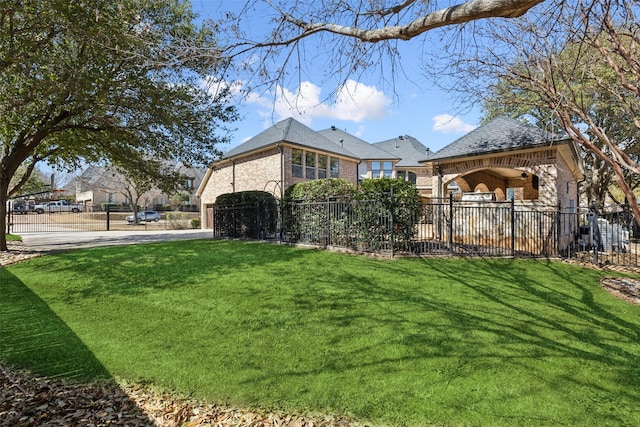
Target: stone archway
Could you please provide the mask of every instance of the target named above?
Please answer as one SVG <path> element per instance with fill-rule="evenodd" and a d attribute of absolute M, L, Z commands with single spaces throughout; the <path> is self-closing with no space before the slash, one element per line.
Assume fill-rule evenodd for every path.
<path fill-rule="evenodd" d="M 550 193 L 543 197 L 539 183 L 544 182 L 546 186 L 546 191 L 554 191 L 556 179 L 554 166 L 556 161 L 555 152 L 549 149 L 536 151 L 513 153 L 501 153 L 493 157 L 469 159 L 450 162 L 440 162 L 433 168 L 441 173 L 439 182 L 442 186 L 439 194 L 446 195 L 448 186 L 452 181 L 456 183 L 461 192 L 474 192 L 478 189 L 494 192 L 497 200 L 505 200 L 512 197 L 519 200 L 537 201 L 543 199 L 553 199 Z"/>
<path fill-rule="evenodd" d="M 489 187 L 484 183 L 479 183 L 475 185 L 473 192 L 478 193 L 485 193 L 490 192 Z"/>
<path fill-rule="evenodd" d="M 505 200 L 512 198 L 516 200 L 524 200 L 535 201 L 539 199 L 539 176 L 535 174 L 530 170 L 498 167 L 488 167 L 470 171 L 457 175 L 451 175 L 443 177 L 444 188 L 448 188 L 448 186 L 451 182 L 455 182 L 461 193 L 495 193 L 495 200 Z"/>

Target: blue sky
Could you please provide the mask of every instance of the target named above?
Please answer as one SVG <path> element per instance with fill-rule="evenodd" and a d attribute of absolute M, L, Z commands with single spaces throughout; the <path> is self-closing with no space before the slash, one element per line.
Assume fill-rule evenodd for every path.
<path fill-rule="evenodd" d="M 277 97 L 273 92 L 251 93 L 239 104 L 242 119 L 233 125 L 238 129 L 233 135 L 231 144 L 220 148 L 225 152 L 254 136 L 274 123 L 289 117 L 294 118 L 315 130 L 326 129 L 333 125 L 368 142 L 374 143 L 404 135 L 414 136 L 433 151 L 440 149 L 476 127 L 479 121 L 479 111 L 474 108 L 460 114 L 460 106 L 446 93 L 434 87 L 422 73 L 423 60 L 420 53 L 427 48 L 437 49 L 437 37 L 428 34 L 403 44 L 402 49 L 403 74 L 397 73 L 394 86 L 384 87 L 380 85 L 381 79 L 377 69 L 360 76 L 358 81 L 349 80 L 341 92 L 327 102 L 328 96 L 337 88 L 334 82 L 323 82 L 323 75 L 328 74 L 315 64 L 317 75 L 306 70 L 303 79 L 293 79 L 292 87 L 282 87 Z M 245 0 L 191 0 L 195 12 L 205 19 L 218 20 L 224 11 L 237 10 L 244 4 Z M 269 17 L 257 13 L 250 21 L 251 28 L 245 28 L 255 39 L 268 25 Z M 316 49 L 312 39 L 306 41 L 308 50 Z M 238 76 L 237 89 L 246 83 Z M 310 57 L 315 56 L 313 52 L 308 52 Z"/>

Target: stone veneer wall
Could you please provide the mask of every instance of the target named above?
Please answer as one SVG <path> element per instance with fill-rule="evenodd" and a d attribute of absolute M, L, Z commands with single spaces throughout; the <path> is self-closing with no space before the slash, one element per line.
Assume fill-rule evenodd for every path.
<path fill-rule="evenodd" d="M 568 166 L 562 157 L 558 155 L 557 170 L 557 177 L 555 190 L 557 195 L 558 201 L 562 208 L 569 208 L 573 200 L 573 206 L 578 206 L 578 191 L 577 184 Z"/>

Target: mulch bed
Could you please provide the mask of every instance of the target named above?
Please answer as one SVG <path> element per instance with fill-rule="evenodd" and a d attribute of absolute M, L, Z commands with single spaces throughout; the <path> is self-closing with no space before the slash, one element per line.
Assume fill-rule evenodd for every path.
<path fill-rule="evenodd" d="M 344 417 L 295 415 L 281 414 L 267 411 L 238 409 L 222 405 L 213 405 L 187 399 L 182 399 L 158 393 L 141 386 L 120 386 L 113 382 L 84 384 L 35 376 L 27 372 L 0 366 L 0 425 L 5 426 L 130 426 L 134 427 L 149 426 L 167 427 L 226 426 L 274 427 L 278 426 L 305 427 L 345 427 L 349 426 L 362 427 L 366 425 Z"/>
<path fill-rule="evenodd" d="M 599 280 L 602 287 L 613 295 L 632 304 L 640 305 L 640 278 L 626 277 L 606 277 Z M 640 275 L 640 267 L 621 266 L 610 264 L 605 264 L 595 265 L 591 262 L 587 262 L 574 260 L 565 260 L 564 262 L 582 266 L 583 267 L 597 269 L 614 273 L 636 274 Z"/>
<path fill-rule="evenodd" d="M 601 278 L 600 283 L 605 289 L 615 296 L 633 304 L 640 305 L 640 279 L 628 278 Z"/>

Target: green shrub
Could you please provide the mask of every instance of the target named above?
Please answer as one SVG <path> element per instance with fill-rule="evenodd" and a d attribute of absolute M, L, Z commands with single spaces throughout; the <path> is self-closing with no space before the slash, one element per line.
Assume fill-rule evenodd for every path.
<path fill-rule="evenodd" d="M 370 244 L 372 249 L 376 249 L 390 240 L 390 221 L 393 220 L 393 235 L 394 249 L 404 249 L 414 237 L 416 232 L 416 226 L 420 217 L 421 209 L 420 196 L 415 184 L 401 179 L 384 178 L 368 179 L 362 182 L 357 197 L 359 201 L 370 201 L 366 203 L 358 203 L 358 241 Z"/>
<path fill-rule="evenodd" d="M 299 201 L 316 202 L 325 201 L 330 198 L 333 199 L 349 199 L 353 198 L 356 192 L 355 186 L 349 181 L 345 179 L 332 178 L 322 179 L 302 182 L 288 187 L 285 192 L 285 200 L 292 201 L 294 200 Z"/>
<path fill-rule="evenodd" d="M 184 229 L 188 228 L 188 215 L 184 213 L 178 212 L 170 212 L 166 214 L 166 220 L 167 228 L 172 229 Z"/>
<path fill-rule="evenodd" d="M 356 187 L 348 180 L 336 178 L 323 179 L 303 182 L 291 186 L 285 190 L 285 214 L 283 224 L 283 231 L 289 235 L 293 240 L 317 244 L 335 244 L 339 241 L 342 242 L 344 233 L 344 221 L 340 221 L 344 214 L 342 207 L 348 208 L 356 193 Z M 334 209 L 330 210 L 328 201 L 340 201 L 345 203 L 339 207 L 333 204 Z"/>
<path fill-rule="evenodd" d="M 259 238 L 275 232 L 277 228 L 278 212 L 278 202 L 271 193 L 260 191 L 244 191 L 246 192 L 229 193 L 218 196 L 215 203 L 216 207 L 214 213 L 214 227 L 220 235 L 232 237 L 248 237 Z"/>
<path fill-rule="evenodd" d="M 201 224 L 201 222 L 200 218 L 193 218 L 191 221 L 191 226 L 193 229 L 197 229 L 200 228 Z"/>

